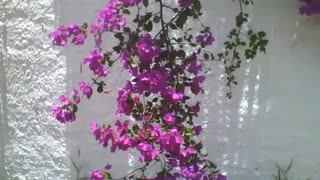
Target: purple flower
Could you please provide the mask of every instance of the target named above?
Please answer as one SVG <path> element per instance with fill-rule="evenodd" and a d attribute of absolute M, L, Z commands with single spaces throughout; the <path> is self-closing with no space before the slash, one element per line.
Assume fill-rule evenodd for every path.
<path fill-rule="evenodd" d="M 178 155 L 180 151 L 180 145 L 184 143 L 184 139 L 177 129 L 175 127 L 168 132 L 165 132 L 158 138 L 161 149 L 164 149 L 173 154 Z"/>
<path fill-rule="evenodd" d="M 199 125 L 200 126 L 194 126 L 193 131 L 194 129 L 194 131 L 197 136 L 200 135 L 201 131 L 202 133 L 203 127 Z"/>
<path fill-rule="evenodd" d="M 192 93 L 194 93 L 196 95 L 203 91 L 203 90 L 200 85 L 200 84 L 204 82 L 205 78 L 204 76 L 198 76 L 194 78 L 192 82 L 191 89 Z"/>
<path fill-rule="evenodd" d="M 217 179 L 215 180 L 227 180 L 227 177 L 221 174 L 218 174 Z"/>
<path fill-rule="evenodd" d="M 175 123 L 175 117 L 170 113 L 166 113 L 163 118 L 164 118 L 165 121 L 170 125 L 174 125 Z"/>
<path fill-rule="evenodd" d="M 118 148 L 124 151 L 125 151 L 130 147 L 132 146 L 132 141 L 128 136 L 124 135 L 120 137 L 117 142 Z"/>
<path fill-rule="evenodd" d="M 92 122 L 91 121 L 90 126 L 91 131 L 95 137 L 96 140 L 99 140 L 101 136 L 101 131 L 99 126 L 96 122 Z"/>
<path fill-rule="evenodd" d="M 159 151 L 158 151 L 154 149 L 153 149 L 152 145 L 151 145 L 147 143 L 143 142 L 144 143 L 139 143 L 137 147 L 138 150 L 140 151 L 141 155 L 139 159 L 139 161 L 144 162 L 149 162 L 156 158 L 159 154 Z"/>
<path fill-rule="evenodd" d="M 197 43 L 201 44 L 202 47 L 205 47 L 209 45 L 212 45 L 215 40 L 215 39 L 212 35 L 211 33 L 207 33 L 205 34 L 201 34 L 197 35 L 196 40 Z"/>
<path fill-rule="evenodd" d="M 67 43 L 67 37 L 68 37 L 70 33 L 69 32 L 64 26 L 60 26 L 58 29 L 49 34 L 49 37 L 53 40 L 53 44 L 59 46 L 65 46 Z"/>
<path fill-rule="evenodd" d="M 53 117 L 59 121 L 59 122 L 64 123 L 71 122 L 75 121 L 76 118 L 75 113 L 68 109 L 56 106 L 51 106 L 51 109 Z"/>
<path fill-rule="evenodd" d="M 109 164 L 108 163 L 105 167 L 106 170 L 110 170 L 112 167 L 113 166 Z"/>
<path fill-rule="evenodd" d="M 175 159 L 169 159 L 169 160 L 168 164 L 172 167 L 177 167 L 179 164 L 179 160 Z"/>
<path fill-rule="evenodd" d="M 160 54 L 161 50 L 158 46 L 156 46 L 150 34 L 146 34 L 144 37 L 140 38 L 140 40 L 137 44 L 138 54 L 141 61 L 145 63 L 150 63 L 152 62 L 154 57 L 158 56 Z"/>
<path fill-rule="evenodd" d="M 200 72 L 202 71 L 202 67 L 201 63 L 198 62 L 197 59 L 196 53 L 193 53 L 190 57 L 186 58 L 183 62 L 183 66 L 181 66 L 187 70 L 187 71 L 196 75 Z"/>
<path fill-rule="evenodd" d="M 90 52 L 90 56 L 86 58 L 83 60 L 83 64 L 87 64 L 89 65 L 89 69 L 95 74 L 93 75 L 98 75 L 100 77 L 106 77 L 108 73 L 107 69 L 101 64 L 102 58 L 103 60 L 103 55 L 97 51 L 95 50 Z"/>
<path fill-rule="evenodd" d="M 130 97 L 130 92 L 126 90 L 124 88 L 120 89 L 119 89 L 118 93 L 117 104 L 117 108 L 118 106 L 116 114 L 118 115 L 122 114 L 129 115 L 131 114 L 131 111 L 133 107 L 133 102 L 129 101 Z"/>
<path fill-rule="evenodd" d="M 171 102 L 175 104 L 182 101 L 185 95 L 183 93 L 177 92 L 173 89 L 173 88 L 169 87 L 168 88 L 162 91 L 162 96 L 167 99 Z"/>
<path fill-rule="evenodd" d="M 184 96 L 184 94 L 183 93 L 179 93 L 175 92 L 173 93 L 172 93 L 171 97 L 174 103 L 175 101 L 175 103 L 178 102 L 182 101 L 182 100 Z"/>
<path fill-rule="evenodd" d="M 135 87 L 135 92 L 141 94 L 145 91 L 147 91 L 153 93 L 157 93 L 162 91 L 167 85 L 167 77 L 168 75 L 156 70 L 151 70 L 148 72 L 137 75 L 138 82 L 135 84 L 134 89 Z"/>
<path fill-rule="evenodd" d="M 178 3 L 180 7 L 187 7 L 191 6 L 192 2 L 192 0 L 179 0 Z"/>
<path fill-rule="evenodd" d="M 151 136 L 155 138 L 156 139 L 158 139 L 160 135 L 161 128 L 158 124 L 157 126 L 154 126 L 151 132 Z"/>
<path fill-rule="evenodd" d="M 180 152 L 180 159 L 184 164 L 184 162 L 188 161 L 191 156 L 192 155 L 197 151 L 192 147 L 188 147 Z"/>
<path fill-rule="evenodd" d="M 186 179 L 193 180 L 199 180 L 203 178 L 205 173 L 204 171 L 199 169 L 200 168 L 196 166 L 198 165 L 191 165 L 193 166 L 183 167 L 181 169 L 181 176 Z"/>
<path fill-rule="evenodd" d="M 78 90 L 74 89 L 73 89 L 71 93 L 72 97 L 73 97 L 73 101 L 75 104 L 79 104 L 81 100 L 79 94 L 78 95 Z"/>
<path fill-rule="evenodd" d="M 73 40 L 72 38 L 72 43 L 75 45 L 80 45 L 84 44 L 84 42 L 87 37 L 87 35 L 83 33 L 81 34 L 76 35 L 78 36 L 74 36 Z"/>
<path fill-rule="evenodd" d="M 115 29 L 118 30 L 126 24 L 126 20 L 123 16 L 118 13 L 118 11 L 121 7 L 122 4 L 123 3 L 118 0 L 110 0 L 106 6 L 98 13 L 97 18 L 98 22 L 101 24 L 103 24 L 104 30 L 105 31 L 114 31 Z"/>
<path fill-rule="evenodd" d="M 128 6 L 133 6 L 137 5 L 143 1 L 141 0 L 122 0 L 124 5 L 130 7 Z"/>
<path fill-rule="evenodd" d="M 67 43 L 67 39 L 72 36 L 73 36 L 72 43 L 76 45 L 82 45 L 87 37 L 86 33 L 81 31 L 81 29 L 78 25 L 72 24 L 65 27 L 66 26 L 61 26 L 56 30 L 49 34 L 49 37 L 53 40 L 53 44 L 59 46 L 65 46 Z"/>
<path fill-rule="evenodd" d="M 99 171 L 94 171 L 90 173 L 90 180 L 104 180 L 104 176 L 105 177 L 103 173 Z"/>
<path fill-rule="evenodd" d="M 63 105 L 70 105 L 71 103 L 71 102 L 66 96 L 62 95 L 60 97 L 59 95 L 59 100 L 62 104 Z"/>
<path fill-rule="evenodd" d="M 87 83 L 83 82 L 79 82 L 80 89 L 82 92 L 82 94 L 87 96 L 88 98 L 91 97 L 91 96 L 93 92 L 92 88 Z"/>
<path fill-rule="evenodd" d="M 121 52 L 121 62 L 122 64 L 125 69 L 128 69 L 131 63 L 130 61 L 131 55 L 127 50 L 125 50 Z"/>

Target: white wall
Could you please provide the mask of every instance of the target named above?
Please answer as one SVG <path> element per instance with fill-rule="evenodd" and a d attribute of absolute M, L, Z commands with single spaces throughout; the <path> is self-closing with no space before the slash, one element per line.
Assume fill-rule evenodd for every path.
<path fill-rule="evenodd" d="M 55 20 L 54 4 L 53 0 L 32 1 L 8 0 L 2 0 L 0 3 L 0 65 L 1 99 L 0 103 L 1 109 L 0 113 L 1 135 L 0 145 L 1 151 L 0 158 L 1 162 L 0 179 L 19 179 L 23 180 L 28 179 L 37 180 L 52 179 L 50 180 L 65 179 L 70 178 L 69 170 L 68 153 L 66 149 L 66 140 L 64 136 L 64 127 L 59 125 L 56 121 L 49 117 L 49 106 L 58 93 L 62 93 L 65 89 L 66 65 L 58 50 L 52 48 L 48 35 L 56 25 Z"/>
<path fill-rule="evenodd" d="M 211 158 L 227 173 L 231 180 L 270 180 L 276 163 L 286 166 L 292 158 L 294 161 L 293 174 L 302 177 L 312 177 L 320 180 L 320 158 L 318 154 L 320 148 L 319 133 L 320 121 L 317 106 L 320 101 L 318 79 L 320 73 L 317 69 L 320 65 L 318 48 L 320 44 L 320 17 L 304 18 L 297 14 L 298 2 L 290 0 L 255 0 L 255 5 L 249 9 L 253 17 L 251 25 L 255 30 L 265 29 L 271 41 L 266 54 L 244 65 L 239 75 L 239 85 L 234 88 L 234 97 L 231 102 L 225 99 L 225 83 L 222 77 L 223 69 L 217 62 L 209 64 L 212 70 L 206 83 L 206 92 L 204 96 L 203 121 L 207 128 L 205 138 L 207 150 Z M 57 48 L 41 47 L 37 42 L 50 43 L 46 38 L 50 28 L 57 25 L 50 18 L 54 13 L 59 16 L 59 24 L 66 24 L 74 22 L 92 21 L 99 8 L 105 4 L 105 0 L 90 1 L 86 0 L 56 0 L 55 5 L 50 1 L 29 1 L 38 7 L 38 17 L 42 20 L 34 20 L 30 14 L 21 16 L 18 12 L 10 22 L 19 22 L 19 26 L 8 36 L 12 39 L 7 55 L 13 64 L 6 67 L 13 73 L 8 73 L 9 82 L 7 95 L 8 99 L 9 130 L 15 132 L 6 143 L 6 168 L 11 170 L 13 175 L 22 179 L 22 174 L 32 179 L 43 179 L 39 172 L 46 172 L 49 179 L 68 179 L 70 167 L 73 179 L 78 175 L 70 163 L 66 152 L 70 152 L 75 164 L 82 168 L 78 177 L 86 177 L 89 170 L 103 167 L 106 162 L 114 163 L 114 175 L 119 176 L 127 171 L 129 167 L 128 163 L 131 156 L 127 153 L 111 154 L 96 143 L 89 132 L 89 121 L 94 120 L 108 123 L 115 120 L 115 107 L 116 89 L 126 77 L 122 74 L 118 84 L 113 84 L 119 75 L 118 67 L 112 71 L 108 85 L 115 90 L 110 96 L 95 95 L 92 100 L 81 104 L 81 113 L 76 124 L 68 125 L 66 133 L 62 135 L 64 129 L 46 118 L 48 113 L 44 107 L 52 102 L 52 97 L 62 91 L 67 79 L 68 90 L 81 79 L 88 76 L 79 73 L 80 60 L 87 55 L 92 44 L 88 43 L 85 47 L 71 47 L 60 51 L 67 59 L 67 64 L 62 59 Z M 206 13 L 205 21 L 212 25 L 217 39 L 214 51 L 218 51 L 232 24 L 234 16 L 237 12 L 236 4 L 229 0 L 203 0 Z M 35 23 L 29 31 L 38 34 L 26 37 L 28 44 L 21 45 L 23 36 L 15 35 L 15 31 L 27 29 L 27 23 Z M 48 151 L 57 156 L 58 162 L 47 156 Z M 45 27 L 44 31 L 36 28 L 39 23 Z M 110 47 L 112 40 L 107 40 L 106 47 Z M 67 138 L 67 149 L 63 142 Z M 28 163 L 21 160 L 22 155 Z M 37 118 L 41 122 L 35 124 Z M 29 7 L 23 6 L 26 11 Z M 43 151 L 44 147 L 50 150 Z M 77 150 L 80 149 L 80 157 Z M 41 98 L 36 97 L 40 94 Z"/>

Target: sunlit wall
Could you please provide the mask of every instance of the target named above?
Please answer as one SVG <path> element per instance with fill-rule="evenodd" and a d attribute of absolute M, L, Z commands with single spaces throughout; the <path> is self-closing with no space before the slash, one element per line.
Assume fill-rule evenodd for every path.
<path fill-rule="evenodd" d="M 256 30 L 266 30 L 270 42 L 266 55 L 259 55 L 256 60 L 245 62 L 237 75 L 239 84 L 233 89 L 234 95 L 231 101 L 225 98 L 225 82 L 223 76 L 223 66 L 216 61 L 206 65 L 211 68 L 205 86 L 206 91 L 203 97 L 202 121 L 206 129 L 204 138 L 209 156 L 232 180 L 269 180 L 276 171 L 275 163 L 285 167 L 293 159 L 292 177 L 320 179 L 320 156 L 317 154 L 320 148 L 319 134 L 320 118 L 318 111 L 318 104 L 320 97 L 317 93 L 320 89 L 318 82 L 320 63 L 319 57 L 320 33 L 320 16 L 302 17 L 298 15 L 298 2 L 290 0 L 255 0 L 255 4 L 247 9 L 251 14 L 250 27 Z M 94 42 L 90 41 L 83 47 L 51 48 L 47 35 L 57 24 L 79 23 L 93 21 L 96 13 L 106 2 L 102 0 L 91 1 L 87 0 L 30 0 L 19 3 L 12 0 L 5 6 L 9 15 L 1 14 L 1 50 L 0 59 L 1 103 L 0 178 L 12 176 L 18 179 L 68 179 L 85 178 L 90 170 L 102 168 L 106 163 L 112 163 L 115 176 L 122 175 L 135 165 L 135 152 L 110 154 L 108 150 L 100 148 L 89 132 L 89 122 L 93 120 L 106 123 L 111 123 L 116 120 L 115 109 L 116 88 L 121 86 L 127 75 L 120 72 L 120 67 L 116 66 L 111 72 L 107 87 L 113 90 L 110 96 L 94 95 L 91 101 L 84 101 L 80 106 L 80 112 L 77 122 L 65 128 L 49 118 L 48 107 L 55 99 L 59 93 L 68 92 L 80 80 L 88 77 L 87 71 L 80 73 L 80 60 L 87 55 Z M 234 23 L 234 17 L 238 12 L 237 3 L 230 0 L 203 0 L 205 12 L 204 21 L 212 26 L 216 41 L 213 51 L 219 52 L 228 32 Z M 110 48 L 114 40 L 105 36 L 105 47 Z"/>

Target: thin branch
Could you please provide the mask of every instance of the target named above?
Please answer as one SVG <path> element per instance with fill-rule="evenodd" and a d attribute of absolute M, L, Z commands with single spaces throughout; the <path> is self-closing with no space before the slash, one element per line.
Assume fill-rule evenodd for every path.
<path fill-rule="evenodd" d="M 168 34 L 165 26 L 163 14 L 163 4 L 162 0 L 159 0 L 160 6 L 160 16 L 161 22 L 162 32 L 165 34 L 166 38 L 166 45 L 168 52 L 170 49 L 169 42 L 170 40 L 168 36 Z"/>

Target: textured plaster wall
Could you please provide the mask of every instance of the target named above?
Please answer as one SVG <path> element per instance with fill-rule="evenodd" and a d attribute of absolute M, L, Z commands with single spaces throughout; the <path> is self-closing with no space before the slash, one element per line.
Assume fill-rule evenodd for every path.
<path fill-rule="evenodd" d="M 63 56 L 60 55 L 59 50 L 53 49 L 47 35 L 56 25 L 56 19 L 53 0 L 2 0 L 0 3 L 0 50 L 0 59 L 1 99 L 0 103 L 1 107 L 0 119 L 1 129 L 1 154 L 0 179 L 39 180 L 50 179 L 54 180 L 61 179 L 68 179 L 69 163 L 67 156 L 66 145 L 64 134 L 64 127 L 59 125 L 49 117 L 48 108 L 56 97 L 57 92 L 64 92 L 65 87 L 66 65 Z"/>
<path fill-rule="evenodd" d="M 120 67 L 114 67 L 107 81 L 108 88 L 113 90 L 110 96 L 94 95 L 91 101 L 84 101 L 81 105 L 77 123 L 66 126 L 66 130 L 48 117 L 48 107 L 59 93 L 69 92 L 72 86 L 76 86 L 78 81 L 89 76 L 85 66 L 83 74 L 79 73 L 81 59 L 87 55 L 93 43 L 91 39 L 84 47 L 69 47 L 64 50 L 57 48 L 51 48 L 47 35 L 58 24 L 80 23 L 93 21 L 95 15 L 106 0 L 91 1 L 87 0 L 30 0 L 21 1 L 17 8 L 13 8 L 19 1 L 0 1 L 8 3 L 4 6 L 8 15 L 1 14 L 1 38 L 0 71 L 1 91 L 0 126 L 1 130 L 0 147 L 0 180 L 4 179 L 4 169 L 17 179 L 50 179 L 57 180 L 86 178 L 90 170 L 102 168 L 106 163 L 112 163 L 115 176 L 119 177 L 135 166 L 135 152 L 111 154 L 97 144 L 89 131 L 89 121 L 94 120 L 105 123 L 111 123 L 116 119 L 115 114 L 117 87 L 121 86 L 127 74 L 120 73 Z M 218 164 L 231 180 L 269 180 L 275 171 L 275 163 L 285 166 L 294 159 L 293 176 L 320 179 L 320 158 L 318 154 L 320 147 L 319 135 L 320 119 L 317 106 L 320 100 L 318 80 L 320 63 L 319 59 L 320 31 L 320 17 L 303 18 L 297 15 L 298 2 L 290 0 L 255 0 L 255 5 L 248 9 L 253 16 L 250 26 L 255 29 L 265 29 L 271 41 L 266 55 L 260 56 L 252 62 L 244 62 L 242 69 L 238 74 L 239 85 L 233 89 L 234 97 L 230 102 L 225 99 L 225 82 L 223 78 L 223 68 L 218 62 L 207 64 L 211 69 L 205 87 L 203 115 L 200 119 L 206 128 L 205 141 L 210 158 Z M 204 0 L 205 16 L 204 21 L 213 27 L 217 41 L 213 51 L 219 51 L 227 33 L 230 29 L 237 10 L 232 0 Z M 110 48 L 114 40 L 106 36 L 105 47 Z"/>

